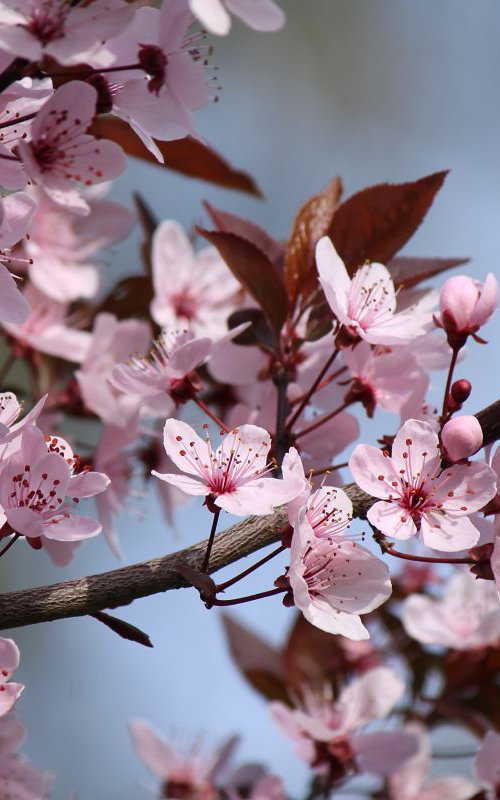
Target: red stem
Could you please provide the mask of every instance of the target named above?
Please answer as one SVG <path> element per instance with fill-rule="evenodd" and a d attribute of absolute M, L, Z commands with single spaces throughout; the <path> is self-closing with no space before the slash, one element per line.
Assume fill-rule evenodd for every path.
<path fill-rule="evenodd" d="M 227 581 L 216 586 L 216 593 L 222 592 L 259 568 L 286 549 L 285 545 L 280 545 L 280 546 L 252 565 L 243 571 Z"/>
<path fill-rule="evenodd" d="M 339 353 L 339 349 L 336 348 L 328 359 L 324 366 L 312 384 L 309 390 L 305 394 L 297 409 L 296 409 L 291 418 L 287 423 L 286 427 L 290 430 L 299 418 L 310 399 L 317 389 Z"/>
<path fill-rule="evenodd" d="M 444 423 L 446 419 L 448 402 L 454 371 L 456 365 L 459 349 L 454 348 L 452 354 L 444 395 L 441 419 L 442 423 Z"/>
<path fill-rule="evenodd" d="M 220 600 L 216 598 L 210 601 L 210 606 L 228 606 L 240 604 L 268 597 L 287 592 L 288 590 L 284 588 L 277 588 L 230 600 Z"/>
<path fill-rule="evenodd" d="M 348 407 L 352 403 L 346 402 L 335 410 L 321 417 L 311 424 L 307 426 L 301 430 L 296 434 L 295 439 L 297 439 L 307 434 L 312 432 L 318 428 L 325 423 L 332 419 Z"/>
<path fill-rule="evenodd" d="M 452 564 L 473 564 L 478 563 L 469 557 L 446 559 L 447 558 L 442 558 L 419 556 L 408 554 L 395 550 L 389 545 L 382 543 L 382 548 L 385 553 L 406 560 L 427 563 Z"/>
<path fill-rule="evenodd" d="M 202 400 L 195 396 L 192 399 L 204 413 L 212 419 L 225 433 L 229 433 L 229 429 Z"/>

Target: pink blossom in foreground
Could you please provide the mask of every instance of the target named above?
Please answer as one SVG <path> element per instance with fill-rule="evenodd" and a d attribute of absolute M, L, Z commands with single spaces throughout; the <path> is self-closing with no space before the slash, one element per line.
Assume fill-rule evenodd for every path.
<path fill-rule="evenodd" d="M 368 771 L 385 777 L 397 770 L 408 757 L 412 756 L 416 749 L 416 741 L 413 735 L 403 732 L 382 731 L 365 735 L 361 730 L 371 722 L 385 718 L 403 695 L 405 687 L 403 682 L 392 670 L 385 667 L 376 667 L 361 676 L 342 689 L 335 701 L 330 688 L 326 686 L 321 696 L 304 689 L 302 705 L 293 710 L 279 702 L 271 702 L 271 713 L 274 721 L 282 732 L 296 743 L 296 754 L 320 772 L 327 766 L 327 754 L 340 765 L 344 766 L 345 774 L 352 774 L 358 771 Z"/>
<path fill-rule="evenodd" d="M 358 445 L 349 461 L 349 467 L 358 485 L 366 492 L 381 499 L 370 508 L 367 514 L 368 521 L 384 535 L 398 539 L 407 539 L 419 533 L 425 545 L 437 550 L 454 551 L 470 548 L 478 542 L 479 532 L 467 516 L 486 505 L 496 493 L 496 477 L 494 471 L 484 463 L 477 462 L 449 467 L 442 470 L 438 438 L 431 425 L 417 420 L 408 420 L 399 431 L 392 446 L 392 457 L 373 446 Z"/>
<path fill-rule="evenodd" d="M 9 680 L 19 666 L 20 654 L 18 647 L 12 639 L 0 638 L 0 717 L 6 715 L 13 707 L 16 701 L 24 689 L 23 685 Z"/>
<path fill-rule="evenodd" d="M 206 73 L 206 60 L 210 49 L 200 44 L 201 33 L 186 33 L 193 20 L 186 0 L 168 0 L 159 9 L 152 7 L 141 7 L 136 9 L 134 20 L 124 32 L 106 42 L 106 49 L 111 53 L 111 65 L 118 69 L 102 74 L 103 85 L 108 94 L 113 113 L 126 121 L 142 140 L 151 153 L 162 163 L 164 158 L 154 140 L 168 140 L 182 138 L 195 132 L 192 112 L 203 106 L 209 98 L 209 84 Z M 137 65 L 137 69 L 120 70 L 120 66 Z"/>
<path fill-rule="evenodd" d="M 435 778 L 430 778 L 429 773 L 432 761 L 431 745 L 424 726 L 414 721 L 406 726 L 405 731 L 414 735 L 418 745 L 418 751 L 401 766 L 389 779 L 389 794 L 390 800 L 467 800 L 473 796 L 475 788 L 473 783 L 461 775 L 451 775 Z"/>
<path fill-rule="evenodd" d="M 443 427 L 441 434 L 441 441 L 444 448 L 444 452 L 448 460 L 455 462 L 468 458 L 474 454 L 482 447 L 483 441 L 483 432 L 480 424 L 477 418 L 472 415 L 462 415 L 455 417 L 447 422 Z"/>
<path fill-rule="evenodd" d="M 476 775 L 485 793 L 485 800 L 497 800 L 500 789 L 500 734 L 495 731 L 491 730 L 486 733 L 474 763 Z"/>
<path fill-rule="evenodd" d="M 428 310 L 425 298 L 403 312 L 396 313 L 396 293 L 390 273 L 383 264 L 373 263 L 362 266 L 351 279 L 342 260 L 337 253 L 330 239 L 325 236 L 319 242 L 316 249 L 316 260 L 321 284 L 331 309 L 341 324 L 353 335 L 373 344 L 392 345 L 405 344 L 413 339 L 426 333 L 432 321 L 432 313 Z"/>
<path fill-rule="evenodd" d="M 81 498 L 89 497 L 104 491 L 109 482 L 106 475 L 88 471 L 76 472 L 73 453 L 65 441 L 56 437 L 49 437 L 49 442 L 36 427 L 27 427 L 23 432 L 21 450 L 10 458 L 0 477 L 0 501 L 8 524 L 13 531 L 31 539 L 51 539 L 64 542 L 73 542 L 95 536 L 101 531 L 101 525 L 91 518 L 74 514 L 73 509 Z"/>
<path fill-rule="evenodd" d="M 190 753 L 185 754 L 165 739 L 149 724 L 141 720 L 134 720 L 129 723 L 134 749 L 138 757 L 162 782 L 162 796 L 166 798 L 172 797 L 181 792 L 181 797 L 189 797 L 195 800 L 216 800 L 218 796 L 215 784 L 231 757 L 236 743 L 236 739 L 230 739 L 220 748 L 210 753 L 203 749 L 199 744 L 193 747 Z"/>
<path fill-rule="evenodd" d="M 67 303 L 59 303 L 46 295 L 32 285 L 28 285 L 24 292 L 24 296 L 30 308 L 30 314 L 23 324 L 4 323 L 4 327 L 8 333 L 21 347 L 25 347 L 70 361 L 78 363 L 84 360 L 89 349 L 91 341 L 91 334 L 86 331 L 79 330 L 70 326 L 68 317 L 69 307 Z"/>
<path fill-rule="evenodd" d="M 31 125 L 29 141 L 20 140 L 17 145 L 19 154 L 29 179 L 41 187 L 54 202 L 67 207 L 75 213 L 89 214 L 89 207 L 82 195 L 81 189 L 116 178 L 125 168 L 125 156 L 119 145 L 107 140 L 98 140 L 86 132 L 96 114 L 97 92 L 93 87 L 81 81 L 71 81 L 58 88 L 51 99 L 46 102 Z"/>
<path fill-rule="evenodd" d="M 166 421 L 164 431 L 164 444 L 167 455 L 184 474 L 161 474 L 154 470 L 151 474 L 191 495 L 212 496 L 214 504 L 234 515 L 256 514 L 261 515 L 272 513 L 273 509 L 292 500 L 301 490 L 301 483 L 293 477 L 282 479 L 268 477 L 274 466 L 268 463 L 271 441 L 268 431 L 253 425 L 244 425 L 229 432 L 217 448 L 213 447 L 208 430 L 204 442 L 187 423 L 170 418 Z"/>
<path fill-rule="evenodd" d="M 342 490 L 320 490 L 312 495 L 307 507 L 301 510 L 295 523 L 291 549 L 291 560 L 288 576 L 295 604 L 311 624 L 330 633 L 341 634 L 352 639 L 358 640 L 370 638 L 368 631 L 362 623 L 359 615 L 370 612 L 387 600 L 392 591 L 388 567 L 383 561 L 355 542 L 346 540 L 341 536 L 352 516 L 352 506 Z M 329 516 L 325 519 L 325 507 Z"/>
<path fill-rule="evenodd" d="M 16 244 L 27 234 L 31 227 L 34 214 L 36 210 L 36 203 L 27 193 L 17 192 L 0 200 L 0 321 L 21 324 L 26 320 L 29 314 L 29 306 L 9 271 L 20 265 L 20 259 L 12 253 L 12 247 Z"/>
<path fill-rule="evenodd" d="M 51 79 L 32 81 L 28 77 L 14 83 L 5 91 L 0 94 L 0 169 L 0 185 L 6 189 L 23 189 L 27 182 L 27 177 L 22 164 L 15 155 L 19 141 L 29 137 L 32 123 L 31 115 L 35 114 L 41 107 L 53 94 L 53 88 Z"/>
<path fill-rule="evenodd" d="M 463 346 L 469 335 L 477 339 L 477 332 L 492 316 L 498 306 L 499 298 L 498 282 L 492 273 L 488 273 L 484 284 L 465 276 L 455 276 L 448 278 L 441 289 L 440 296 L 440 305 L 441 315 L 440 319 L 436 319 L 436 324 L 445 329 L 450 346 L 458 348 Z"/>
<path fill-rule="evenodd" d="M 267 32 L 279 31 L 285 25 L 285 14 L 273 0 L 188 0 L 191 10 L 205 28 L 213 34 L 224 35 L 229 32 L 231 25 L 231 18 L 228 11 L 238 17 L 250 27 L 258 31 Z"/>
<path fill-rule="evenodd" d="M 3 0 L 0 4 L 0 49 L 16 56 L 22 52 L 23 57 L 35 62 L 41 59 L 44 54 L 49 55 L 61 64 L 79 64 L 98 54 L 106 40 L 116 34 L 133 19 L 134 8 L 119 0 L 97 0 L 87 7 L 76 7 L 64 0 Z"/>
<path fill-rule="evenodd" d="M 159 325 L 170 327 L 188 327 L 198 336 L 209 336 L 214 339 L 227 332 L 226 318 L 237 306 L 237 296 L 242 289 L 215 248 L 207 247 L 196 253 L 180 225 L 174 220 L 162 222 L 154 233 L 152 250 L 154 297 L 151 306 L 152 317 Z"/>
<path fill-rule="evenodd" d="M 468 572 L 459 572 L 448 582 L 442 599 L 435 599 L 426 595 L 414 594 L 405 600 L 402 607 L 402 620 L 408 634 L 423 644 L 439 645 L 457 650 L 466 650 L 484 647 L 498 643 L 500 636 L 500 606 L 494 584 L 485 580 L 477 580 Z"/>
<path fill-rule="evenodd" d="M 0 393 L 0 462 L 4 461 L 19 449 L 22 433 L 25 427 L 31 425 L 35 425 L 39 416 L 43 409 L 47 396 L 42 397 L 29 412 L 19 419 L 22 412 L 22 407 L 18 401 L 16 395 L 11 392 Z"/>

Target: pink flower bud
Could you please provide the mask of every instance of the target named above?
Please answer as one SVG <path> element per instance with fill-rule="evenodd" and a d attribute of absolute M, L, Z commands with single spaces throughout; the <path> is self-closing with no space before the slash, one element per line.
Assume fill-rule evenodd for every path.
<path fill-rule="evenodd" d="M 446 423 L 442 429 L 441 438 L 447 457 L 450 461 L 456 462 L 462 459 L 467 458 L 477 452 L 483 444 L 483 433 L 480 424 L 475 416 L 464 415 L 455 418 Z"/>
<path fill-rule="evenodd" d="M 455 276 L 448 279 L 443 286 L 440 293 L 441 320 L 439 322 L 446 331 L 450 345 L 459 347 L 463 346 L 468 335 L 474 334 L 491 318 L 499 303 L 497 280 L 492 273 L 488 273 L 484 285 L 466 276 Z"/>

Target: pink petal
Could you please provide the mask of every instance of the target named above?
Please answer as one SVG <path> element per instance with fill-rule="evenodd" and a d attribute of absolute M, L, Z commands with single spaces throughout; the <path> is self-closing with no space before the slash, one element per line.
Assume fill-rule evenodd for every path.
<path fill-rule="evenodd" d="M 226 5 L 229 10 L 241 19 L 250 27 L 258 31 L 267 32 L 274 32 L 280 30 L 285 25 L 285 15 L 279 6 L 272 0 L 226 0 Z"/>
<path fill-rule="evenodd" d="M 203 466 L 211 463 L 207 443 L 201 439 L 191 426 L 181 421 L 171 418 L 166 420 L 163 438 L 166 453 L 180 470 L 191 474 L 203 476 Z"/>
<path fill-rule="evenodd" d="M 416 753 L 418 744 L 416 738 L 413 734 L 402 731 L 379 731 L 374 733 L 357 735 L 353 737 L 352 743 L 356 754 L 356 759 L 361 771 L 371 773 L 386 778 L 397 770 L 410 758 Z"/>
<path fill-rule="evenodd" d="M 417 533 L 417 528 L 411 516 L 396 503 L 391 503 L 381 501 L 374 504 L 367 512 L 367 517 L 370 523 L 384 535 L 393 538 L 404 540 L 409 538 Z"/>
<path fill-rule="evenodd" d="M 134 720 L 129 723 L 129 727 L 132 737 L 134 749 L 137 755 L 157 777 L 164 780 L 168 779 L 169 772 L 175 764 L 177 760 L 176 753 L 169 743 L 156 731 L 147 723 L 141 720 Z"/>
<path fill-rule="evenodd" d="M 400 487 L 400 478 L 396 473 L 394 464 L 391 458 L 384 456 L 380 449 L 369 445 L 358 445 L 349 459 L 349 468 L 357 484 L 365 491 L 373 496 L 385 499 L 395 495 Z"/>
<path fill-rule="evenodd" d="M 43 535 L 49 539 L 66 542 L 72 542 L 96 536 L 101 532 L 102 526 L 96 521 L 88 517 L 72 515 L 68 515 L 67 517 L 59 518 L 50 521 L 43 526 Z"/>
<path fill-rule="evenodd" d="M 341 322 L 347 322 L 348 298 L 351 286 L 351 281 L 344 264 L 337 252 L 331 240 L 325 236 L 318 243 L 316 247 L 316 260 L 320 281 L 331 309 Z"/>
<path fill-rule="evenodd" d="M 24 689 L 24 685 L 13 682 L 0 685 L 0 717 L 2 717 L 10 711 Z"/>
<path fill-rule="evenodd" d="M 68 496 L 81 498 L 94 496 L 105 491 L 110 483 L 109 477 L 103 473 L 91 471 L 84 471 L 71 477 L 68 488 Z"/>
<path fill-rule="evenodd" d="M 28 304 L 19 290 L 16 283 L 5 266 L 0 263 L 0 321 L 8 323 L 21 324 L 25 322 L 29 315 L 30 311 Z"/>
<path fill-rule="evenodd" d="M 166 473 L 160 473 L 155 470 L 152 470 L 151 474 L 165 482 L 176 487 L 187 494 L 198 496 L 208 495 L 210 492 L 210 487 L 200 481 L 200 479 L 192 478 L 185 475 Z"/>
<path fill-rule="evenodd" d="M 18 647 L 12 639 L 4 638 L 0 638 L 0 670 L 5 670 L 8 672 L 8 676 L 3 674 L 4 679 L 11 676 L 19 666 L 20 656 L 20 652 Z"/>
<path fill-rule="evenodd" d="M 414 476 L 418 473 L 424 478 L 428 475 L 433 477 L 438 470 L 441 459 L 441 455 L 438 446 L 439 441 L 437 435 L 430 424 L 419 420 L 409 419 L 400 429 L 395 438 L 392 449 L 392 459 L 397 470 L 410 470 Z"/>
<path fill-rule="evenodd" d="M 479 540 L 480 533 L 467 516 L 453 517 L 448 514 L 441 514 L 437 512 L 426 512 L 421 521 L 421 538 L 426 546 L 442 552 L 455 552 L 473 547 Z"/>
<path fill-rule="evenodd" d="M 189 0 L 189 5 L 193 13 L 201 23 L 209 32 L 220 35 L 225 35 L 229 32 L 231 25 L 231 20 L 221 0 Z"/>

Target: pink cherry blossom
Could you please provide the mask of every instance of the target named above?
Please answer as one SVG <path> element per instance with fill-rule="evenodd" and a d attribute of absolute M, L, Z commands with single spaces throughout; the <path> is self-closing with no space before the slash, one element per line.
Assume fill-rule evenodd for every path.
<path fill-rule="evenodd" d="M 405 403 L 414 394 L 416 385 L 426 391 L 428 384 L 428 378 L 412 355 L 403 347 L 392 351 L 379 347 L 374 349 L 366 342 L 361 342 L 351 349 L 344 349 L 341 353 L 353 379 L 347 397 L 361 401 L 367 412 L 368 416 L 372 417 L 377 405 L 385 410 L 400 413 Z"/>
<path fill-rule="evenodd" d="M 168 140 L 182 138 L 194 131 L 192 112 L 204 105 L 209 98 L 209 84 L 206 73 L 206 58 L 210 51 L 200 43 L 202 33 L 186 33 L 193 20 L 186 0 L 168 0 L 161 8 L 143 7 L 136 10 L 133 22 L 124 32 L 106 42 L 106 48 L 111 54 L 111 65 L 117 68 L 102 75 L 114 114 L 128 122 L 154 156 L 163 163 L 163 155 L 153 139 Z M 119 69 L 136 65 L 137 69 Z"/>
<path fill-rule="evenodd" d="M 81 367 L 75 374 L 86 408 L 99 416 L 105 423 L 120 427 L 129 427 L 133 421 L 137 422 L 137 412 L 143 398 L 136 393 L 129 390 L 125 393 L 116 390 L 109 381 L 113 368 L 123 360 L 130 357 L 132 353 L 146 349 L 151 339 L 151 328 L 147 322 L 132 319 L 118 320 L 113 314 L 101 313 L 96 316 L 91 337 L 87 351 Z"/>
<path fill-rule="evenodd" d="M 36 208 L 36 203 L 30 196 L 23 192 L 17 192 L 0 200 L 0 321 L 9 323 L 22 324 L 27 318 L 29 314 L 29 306 L 9 271 L 24 263 L 12 253 L 12 247 L 22 239 L 30 229 Z"/>
<path fill-rule="evenodd" d="M 68 313 L 70 307 L 65 303 L 60 303 L 49 297 L 32 285 L 28 285 L 24 292 L 24 296 L 30 308 L 30 314 L 23 324 L 4 323 L 4 327 L 10 336 L 18 342 L 21 347 L 25 347 L 70 361 L 78 363 L 84 360 L 91 344 L 91 334 L 86 331 L 79 330 L 70 326 Z"/>
<path fill-rule="evenodd" d="M 492 273 L 488 273 L 484 284 L 465 276 L 453 276 L 446 281 L 441 289 L 440 296 L 440 303 L 441 317 L 435 321 L 439 326 L 445 328 L 450 346 L 462 347 L 469 335 L 476 336 L 478 331 L 492 316 L 498 306 L 499 298 L 498 282 Z"/>
<path fill-rule="evenodd" d="M 495 731 L 491 730 L 486 733 L 475 760 L 474 766 L 477 777 L 485 793 L 485 800 L 496 800 L 500 787 L 500 734 Z"/>
<path fill-rule="evenodd" d="M 400 731 L 363 734 L 362 729 L 370 723 L 387 716 L 404 693 L 404 682 L 388 667 L 377 667 L 367 672 L 342 689 L 335 701 L 330 687 L 325 686 L 322 694 L 315 694 L 305 687 L 302 692 L 303 700 L 296 709 L 291 709 L 280 702 L 271 702 L 271 713 L 274 721 L 281 731 L 295 742 L 297 755 L 321 771 L 323 758 L 318 759 L 316 744 L 324 744 L 332 757 L 344 764 L 347 773 L 364 770 L 385 776 L 396 770 L 409 757 L 415 752 L 416 744 L 414 736 Z"/>
<path fill-rule="evenodd" d="M 45 53 L 62 64 L 78 64 L 88 61 L 89 57 L 98 55 L 105 41 L 125 27 L 133 18 L 134 8 L 119 0 L 95 0 L 91 6 L 81 8 L 73 6 L 65 0 L 3 0 L 0 4 L 0 49 L 15 55 L 21 54 L 31 61 L 39 61 Z"/>
<path fill-rule="evenodd" d="M 227 332 L 226 318 L 237 306 L 237 296 L 242 289 L 214 247 L 207 247 L 195 253 L 181 226 L 177 222 L 170 220 L 162 223 L 155 231 L 152 249 L 154 297 L 151 307 L 152 318 L 161 326 L 176 327 L 189 327 L 196 335 L 216 338 Z"/>
<path fill-rule="evenodd" d="M 18 647 L 12 639 L 0 638 L 0 717 L 6 715 L 12 708 L 24 689 L 24 685 L 9 680 L 19 666 L 20 654 Z"/>
<path fill-rule="evenodd" d="M 436 778 L 430 778 L 429 774 L 432 756 L 430 742 L 423 725 L 413 722 L 406 726 L 405 731 L 414 735 L 418 745 L 418 751 L 403 764 L 389 779 L 389 794 L 390 800 L 468 800 L 473 796 L 475 789 L 474 784 L 463 776 L 457 775 L 448 775 Z"/>
<path fill-rule="evenodd" d="M 38 207 L 32 221 L 29 238 L 24 244 L 24 251 L 32 262 L 28 269 L 30 280 L 42 291 L 59 302 L 70 302 L 78 298 L 93 298 L 99 289 L 100 281 L 100 266 L 96 254 L 101 250 L 127 236 L 135 223 L 135 215 L 123 205 L 83 193 L 89 208 L 88 216 L 76 215 L 65 207 L 52 202 L 48 195 L 40 191 L 33 191 Z"/>
<path fill-rule="evenodd" d="M 484 463 L 476 462 L 441 469 L 441 457 L 437 435 L 428 423 L 412 419 L 404 424 L 395 438 L 392 449 L 392 457 L 373 446 L 358 445 L 350 458 L 349 467 L 358 485 L 366 492 L 381 499 L 370 508 L 367 514 L 368 521 L 384 535 L 398 539 L 407 539 L 418 533 L 426 546 L 443 551 L 456 551 L 472 547 L 478 541 L 479 532 L 467 516 L 482 508 L 496 494 L 496 477 L 494 471 Z"/>
<path fill-rule="evenodd" d="M 38 770 L 25 758 L 16 752 L 23 742 L 26 736 L 25 726 L 18 720 L 10 714 L 0 719 L 0 796 L 6 800 L 48 800 L 53 782 L 53 776 L 48 773 L 43 773 Z"/>
<path fill-rule="evenodd" d="M 20 451 L 10 458 L 0 477 L 0 502 L 9 526 L 14 532 L 32 539 L 42 538 L 66 542 L 78 541 L 97 535 L 101 529 L 101 525 L 91 518 L 73 514 L 73 509 L 81 498 L 92 496 L 105 490 L 109 480 L 105 475 L 87 471 L 75 472 L 75 461 L 69 445 L 57 437 L 49 437 L 48 443 L 40 430 L 32 426 L 24 429 Z"/>
<path fill-rule="evenodd" d="M 59 88 L 38 113 L 31 126 L 29 141 L 20 140 L 17 145 L 19 155 L 29 178 L 46 192 L 54 202 L 67 207 L 75 213 L 89 214 L 89 207 L 81 193 L 80 189 L 117 177 L 125 168 L 125 156 L 120 147 L 113 142 L 106 140 L 98 140 L 86 133 L 96 113 L 97 93 L 93 87 L 81 81 L 70 81 Z"/>
<path fill-rule="evenodd" d="M 24 428 L 31 425 L 36 425 L 37 420 L 43 409 L 47 396 L 42 397 L 29 412 L 19 419 L 23 409 L 17 399 L 16 395 L 11 392 L 0 393 L 0 462 L 3 462 L 19 449 Z"/>
<path fill-rule="evenodd" d="M 198 800 L 215 800 L 218 796 L 215 784 L 233 754 L 236 740 L 231 738 L 217 750 L 210 752 L 203 749 L 200 742 L 192 748 L 191 752 L 184 754 L 175 746 L 166 740 L 149 724 L 141 720 L 134 720 L 128 723 L 136 755 L 162 782 L 162 796 L 170 797 L 173 790 L 181 788 L 186 797 L 192 797 Z"/>
<path fill-rule="evenodd" d="M 435 599 L 426 595 L 413 594 L 403 602 L 402 619 L 407 633 L 423 644 L 439 645 L 457 650 L 467 650 L 484 647 L 498 643 L 500 636 L 500 607 L 494 583 L 483 580 L 476 580 L 469 572 L 459 572 L 448 582 L 442 599 Z"/>
<path fill-rule="evenodd" d="M 187 423 L 170 418 L 166 421 L 164 431 L 164 442 L 166 453 L 181 471 L 188 474 L 159 473 L 154 470 L 151 474 L 191 495 L 211 496 L 216 505 L 232 514 L 239 515 L 255 514 L 260 515 L 272 513 L 273 509 L 288 502 L 301 491 L 301 483 L 291 476 L 288 480 L 268 477 L 274 466 L 268 463 L 271 440 L 268 431 L 253 425 L 244 425 L 229 432 L 218 447 L 214 449 L 208 430 L 204 442 Z"/>
<path fill-rule="evenodd" d="M 424 299 L 402 312 L 396 313 L 396 293 L 390 273 L 384 265 L 377 263 L 368 264 L 360 267 L 351 281 L 345 266 L 328 237 L 323 237 L 317 245 L 316 258 L 320 281 L 331 309 L 341 324 L 352 334 L 372 344 L 394 345 L 407 343 L 413 339 L 426 333 L 432 321 L 432 316 Z"/>
<path fill-rule="evenodd" d="M 441 439 L 445 454 L 449 460 L 455 462 L 468 458 L 474 454 L 482 447 L 483 441 L 483 432 L 480 424 L 477 418 L 472 415 L 457 416 L 447 422 L 443 427 L 441 434 Z"/>
<path fill-rule="evenodd" d="M 8 89 L 0 95 L 0 156 L 0 185 L 7 189 L 21 189 L 25 187 L 28 179 L 22 164 L 16 156 L 18 142 L 29 137 L 32 123 L 31 115 L 35 114 L 53 94 L 52 80 L 33 81 L 27 78 L 12 84 Z"/>
<path fill-rule="evenodd" d="M 291 560 L 288 577 L 296 606 L 313 625 L 330 633 L 340 634 L 355 640 L 367 639 L 370 635 L 358 616 L 375 609 L 388 599 L 392 590 L 388 569 L 385 563 L 354 541 L 346 541 L 342 534 L 349 524 L 352 513 L 352 506 L 342 490 L 324 489 L 312 495 L 307 507 L 301 510 L 295 523 L 291 549 Z"/>
<path fill-rule="evenodd" d="M 285 14 L 273 0 L 189 0 L 189 4 L 192 11 L 206 29 L 215 34 L 224 35 L 230 31 L 231 23 L 230 12 L 237 16 L 250 27 L 258 31 L 267 32 L 279 31 L 285 25 Z"/>

